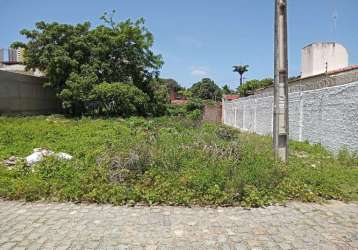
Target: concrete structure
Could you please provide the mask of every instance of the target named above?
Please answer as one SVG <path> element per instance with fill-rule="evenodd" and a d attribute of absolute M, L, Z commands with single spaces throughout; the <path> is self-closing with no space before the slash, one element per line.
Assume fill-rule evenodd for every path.
<path fill-rule="evenodd" d="M 188 103 L 188 101 L 186 97 L 179 94 L 177 90 L 173 88 L 172 88 L 169 90 L 170 94 L 170 103 L 176 105 L 183 105 L 187 103 Z"/>
<path fill-rule="evenodd" d="M 17 73 L 27 75 L 39 77 L 43 77 L 45 76 L 42 72 L 37 69 L 34 71 L 26 71 L 26 69 L 25 65 L 21 64 L 20 64 L 12 63 L 14 64 L 10 64 L 4 65 L 6 64 L 0 65 L 0 70 L 5 71 Z"/>
<path fill-rule="evenodd" d="M 289 131 L 290 139 L 301 141 L 308 141 L 315 144 L 318 143 L 323 145 L 333 152 L 338 152 L 341 148 L 346 148 L 352 151 L 358 151 L 358 67 L 350 67 L 350 68 L 332 72 L 324 75 L 306 78 L 297 80 L 289 84 Z M 244 131 L 252 132 L 264 135 L 272 135 L 273 125 L 273 88 L 271 87 L 258 91 L 255 95 L 230 102 L 224 102 L 223 107 L 223 120 L 225 124 L 238 128 Z"/>
<path fill-rule="evenodd" d="M 15 49 L 8 49 L 8 63 L 16 63 L 17 61 L 17 50 Z"/>
<path fill-rule="evenodd" d="M 203 121 L 217 123 L 222 123 L 222 103 L 217 103 L 213 105 L 205 105 L 203 113 Z"/>
<path fill-rule="evenodd" d="M 286 162 L 288 161 L 288 136 L 289 138 L 288 123 L 288 52 L 287 29 L 287 0 L 275 0 L 275 34 L 274 57 L 274 99 L 273 122 L 273 146 L 276 159 Z"/>
<path fill-rule="evenodd" d="M 223 99 L 226 101 L 231 101 L 236 100 L 240 98 L 240 97 L 241 96 L 232 94 L 230 95 L 223 95 Z"/>
<path fill-rule="evenodd" d="M 3 58 L 4 58 L 4 49 L 0 49 L 0 57 L 0 62 L 5 62 L 9 64 L 24 63 L 24 48 L 12 49 L 11 48 L 7 50 L 8 55 L 8 59 L 6 62 Z M 1 58 L 1 54 L 3 55 Z M 1 60 L 2 57 L 3 60 Z"/>
<path fill-rule="evenodd" d="M 16 48 L 16 62 L 19 63 L 24 63 L 24 51 L 26 51 L 22 48 L 18 48 L 17 50 Z"/>
<path fill-rule="evenodd" d="M 4 49 L 0 48 L 0 66 L 4 61 Z"/>
<path fill-rule="evenodd" d="M 12 115 L 16 114 L 33 115 L 41 114 L 60 113 L 60 104 L 53 90 L 48 88 L 43 87 L 45 80 L 44 78 L 0 70 L 0 115 Z"/>
<path fill-rule="evenodd" d="M 320 74 L 331 71 L 347 67 L 349 62 L 348 53 L 347 49 L 340 44 L 332 42 L 328 43 L 314 43 L 309 45 L 302 49 L 301 60 L 301 67 L 302 77 L 307 77 Z"/>

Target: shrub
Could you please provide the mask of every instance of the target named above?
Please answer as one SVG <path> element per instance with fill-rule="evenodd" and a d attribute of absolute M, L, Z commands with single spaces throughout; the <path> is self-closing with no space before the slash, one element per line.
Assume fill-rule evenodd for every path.
<path fill-rule="evenodd" d="M 201 99 L 193 98 L 195 99 L 190 99 L 188 103 L 187 103 L 185 107 L 187 112 L 190 112 L 196 110 L 201 110 L 201 111 L 203 110 L 205 105 L 204 104 L 202 100 Z"/>
<path fill-rule="evenodd" d="M 112 84 L 104 82 L 94 87 L 91 94 L 91 99 L 99 102 L 99 112 L 102 113 L 103 112 L 108 115 L 119 115 L 125 117 L 135 114 L 140 115 L 146 114 L 148 107 L 149 97 L 139 89 L 132 85 L 121 83 L 112 83 Z"/>

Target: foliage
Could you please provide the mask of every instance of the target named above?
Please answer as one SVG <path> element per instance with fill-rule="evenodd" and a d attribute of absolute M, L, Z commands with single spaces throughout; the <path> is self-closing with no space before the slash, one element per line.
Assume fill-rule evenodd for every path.
<path fill-rule="evenodd" d="M 358 180 L 357 155 L 351 154 L 344 150 L 337 156 L 332 155 L 320 146 L 297 142 L 290 142 L 290 153 L 288 166 L 275 161 L 272 155 L 271 138 L 238 132 L 238 130 L 213 124 L 200 124 L 196 120 L 199 114 L 196 110 L 188 117 L 163 117 L 152 119 L 133 117 L 126 119 L 65 119 L 59 116 L 16 118 L 0 117 L 0 160 L 6 159 L 13 155 L 23 157 L 31 153 L 33 148 L 42 147 L 58 152 L 67 152 L 75 157 L 70 161 L 61 161 L 51 157 L 29 169 L 22 161 L 11 169 L 0 164 L 0 198 L 35 200 L 44 199 L 58 201 L 89 202 L 120 204 L 133 204 L 140 201 L 148 204 L 189 205 L 240 205 L 250 207 L 262 206 L 294 200 L 309 202 L 329 199 L 350 200 L 358 200 Z"/>
<path fill-rule="evenodd" d="M 145 28 L 143 19 L 133 21 L 129 19 L 117 23 L 110 17 L 103 15 L 104 24 L 91 29 L 90 23 L 86 22 L 82 24 L 72 25 L 66 24 L 38 22 L 34 30 L 22 30 L 21 34 L 28 39 L 27 43 L 14 42 L 13 47 L 25 47 L 25 64 L 28 69 L 38 69 L 45 73 L 48 79 L 48 85 L 55 89 L 62 101 L 65 109 L 72 114 L 81 114 L 87 111 L 87 105 L 89 101 L 91 90 L 98 84 L 104 82 L 112 83 L 119 82 L 135 86 L 147 95 L 150 99 L 149 104 L 155 106 L 157 100 L 150 83 L 158 74 L 159 69 L 163 63 L 160 55 L 155 55 L 151 48 L 153 44 L 153 35 Z"/>
<path fill-rule="evenodd" d="M 161 81 L 157 79 L 153 79 L 150 83 L 149 86 L 151 91 L 149 92 L 151 93 L 150 98 L 151 99 L 150 104 L 148 107 L 149 109 L 149 114 L 157 116 L 161 115 L 165 115 L 167 111 L 167 106 L 169 102 L 169 94 L 167 86 Z"/>
<path fill-rule="evenodd" d="M 178 90 L 178 94 L 188 99 L 192 98 L 193 97 L 193 93 L 188 89 L 183 89 L 179 91 Z"/>
<path fill-rule="evenodd" d="M 224 95 L 227 95 L 235 93 L 234 92 L 234 90 L 231 90 L 229 86 L 226 84 L 222 87 L 222 91 Z"/>
<path fill-rule="evenodd" d="M 243 76 L 247 71 L 248 73 L 249 65 L 236 65 L 234 66 L 233 67 L 233 72 L 237 72 L 240 76 L 240 87 L 243 83 Z"/>
<path fill-rule="evenodd" d="M 238 87 L 237 91 L 239 92 L 241 96 L 245 96 L 252 95 L 255 89 L 263 88 L 269 86 L 273 84 L 273 79 L 269 78 L 264 78 L 266 79 L 258 80 L 251 80 L 246 82 L 242 85 Z"/>
<path fill-rule="evenodd" d="M 125 117 L 135 114 L 139 115 L 144 114 L 148 111 L 149 97 L 139 89 L 137 87 L 126 84 L 120 83 L 101 83 L 94 87 L 91 93 L 91 98 L 99 103 L 98 110 L 100 113 L 103 112 L 108 115 L 117 115 Z"/>
<path fill-rule="evenodd" d="M 203 111 L 203 110 L 205 106 L 205 104 L 203 100 L 196 98 L 191 98 L 193 99 L 189 99 L 188 103 L 185 105 L 187 113 L 188 112 L 192 112 L 190 111 L 198 110 Z"/>
<path fill-rule="evenodd" d="M 222 96 L 222 92 L 219 86 L 215 84 L 215 82 L 209 78 L 203 78 L 202 80 L 194 84 L 193 85 L 190 89 L 194 98 L 207 99 L 216 100 L 214 101 L 220 100 Z"/>
<path fill-rule="evenodd" d="M 188 116 L 188 117 L 197 116 L 200 112 L 200 118 L 202 114 L 206 103 L 205 104 L 204 100 L 197 98 L 190 98 L 186 104 L 184 105 L 168 105 L 168 115 L 171 116 L 179 116 L 183 117 Z M 197 114 L 190 114 L 194 112 Z"/>
<path fill-rule="evenodd" d="M 166 85 L 169 90 L 173 90 L 178 91 L 185 89 L 183 87 L 179 85 L 177 81 L 173 79 L 165 79 L 161 78 L 160 80 Z"/>

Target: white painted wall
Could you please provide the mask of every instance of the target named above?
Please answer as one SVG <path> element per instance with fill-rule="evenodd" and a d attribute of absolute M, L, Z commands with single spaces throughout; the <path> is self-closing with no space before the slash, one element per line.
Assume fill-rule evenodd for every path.
<path fill-rule="evenodd" d="M 331 71 L 344 68 L 348 66 L 349 60 L 348 52 L 346 48 L 340 44 L 336 43 L 314 43 L 302 49 L 301 54 L 301 67 L 302 77 L 307 77 L 324 73 L 327 71 L 325 70 Z"/>
<path fill-rule="evenodd" d="M 301 141 L 307 140 L 311 143 L 320 143 L 333 152 L 337 152 L 344 147 L 352 151 L 358 151 L 358 81 L 352 83 L 331 87 L 289 93 L 289 123 L 290 139 Z M 224 124 L 238 128 L 242 130 L 264 135 L 272 135 L 273 107 L 273 96 L 264 96 L 256 95 L 229 102 L 224 102 L 223 107 L 223 112 Z"/>

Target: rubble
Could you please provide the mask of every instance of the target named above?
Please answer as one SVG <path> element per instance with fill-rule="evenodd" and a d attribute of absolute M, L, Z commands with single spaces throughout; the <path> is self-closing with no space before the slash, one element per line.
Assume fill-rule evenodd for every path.
<path fill-rule="evenodd" d="M 9 159 L 3 160 L 3 164 L 6 166 L 10 167 L 16 165 L 19 160 L 16 156 L 10 156 L 12 157 L 7 158 Z"/>
<path fill-rule="evenodd" d="M 39 148 L 35 148 L 33 151 L 33 153 L 25 158 L 28 166 L 32 166 L 32 165 L 42 161 L 45 158 L 43 157 L 53 156 L 61 160 L 70 160 L 74 157 L 70 155 L 62 152 L 56 153 L 50 150 L 46 149 Z"/>
<path fill-rule="evenodd" d="M 74 157 L 68 154 L 63 152 L 58 152 L 60 153 L 56 153 L 55 156 L 57 158 L 61 160 L 70 160 Z"/>

